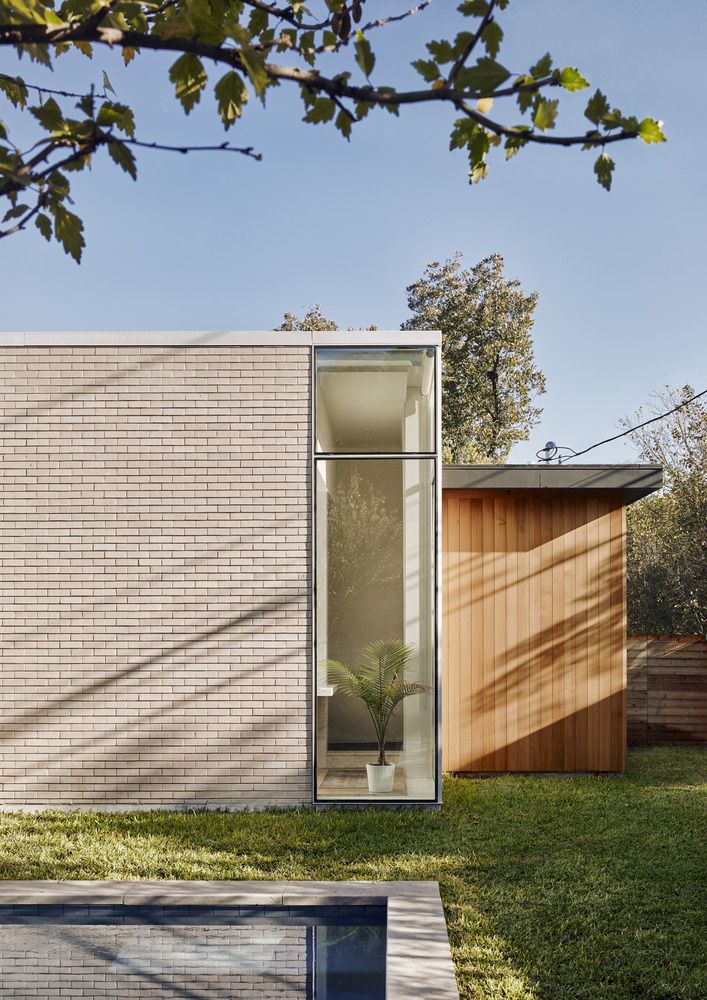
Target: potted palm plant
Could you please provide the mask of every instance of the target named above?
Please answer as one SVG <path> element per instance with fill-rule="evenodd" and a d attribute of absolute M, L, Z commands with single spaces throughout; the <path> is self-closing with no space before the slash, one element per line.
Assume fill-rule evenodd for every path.
<path fill-rule="evenodd" d="M 378 748 L 378 761 L 366 765 L 369 791 L 373 793 L 388 793 L 392 791 L 396 764 L 386 761 L 386 729 L 398 705 L 407 697 L 425 692 L 427 688 L 418 682 L 405 682 L 405 668 L 413 653 L 413 647 L 398 640 L 373 642 L 363 649 L 361 662 L 353 667 L 338 661 L 326 661 L 329 680 L 337 686 L 337 690 L 350 697 L 362 700 L 370 715 L 375 731 Z"/>

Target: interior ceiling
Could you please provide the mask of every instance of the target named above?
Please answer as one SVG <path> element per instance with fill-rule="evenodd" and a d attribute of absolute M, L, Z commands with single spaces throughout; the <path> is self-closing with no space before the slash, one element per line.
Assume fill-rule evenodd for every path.
<path fill-rule="evenodd" d="M 338 371 L 320 374 L 320 390 L 318 405 L 325 407 L 334 439 L 351 448 L 361 445 L 371 446 L 375 442 L 376 450 L 400 446 L 404 405 L 412 374 L 417 374 L 419 384 L 419 372 L 406 367 L 403 371 Z"/>

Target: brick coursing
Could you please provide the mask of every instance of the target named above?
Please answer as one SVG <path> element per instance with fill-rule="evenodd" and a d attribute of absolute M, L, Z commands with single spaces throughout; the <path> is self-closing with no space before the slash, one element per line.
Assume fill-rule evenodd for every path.
<path fill-rule="evenodd" d="M 37 347 L 0 349 L 0 608 L 0 807 L 173 808 L 207 805 L 236 808 L 310 801 L 309 349 L 294 347 Z"/>
<path fill-rule="evenodd" d="M 307 957 L 307 928 L 299 926 L 123 926 L 79 925 L 14 925 L 2 927 L 0 1000 L 54 1000 L 58 997 L 110 1000 L 199 997 L 232 1000 L 258 997 L 262 1000 L 304 1000 L 308 996 Z"/>

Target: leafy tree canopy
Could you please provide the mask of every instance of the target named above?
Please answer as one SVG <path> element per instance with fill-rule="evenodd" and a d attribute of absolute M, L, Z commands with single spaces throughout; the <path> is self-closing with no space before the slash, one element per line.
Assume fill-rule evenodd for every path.
<path fill-rule="evenodd" d="M 284 313 L 283 322 L 275 330 L 293 332 L 299 331 L 304 332 L 326 332 L 339 330 L 338 324 L 324 315 L 320 306 L 316 304 L 309 307 L 304 315 L 300 318 L 289 312 Z M 374 323 L 364 329 L 372 332 L 378 329 Z M 355 328 L 347 328 L 350 330 Z"/>
<path fill-rule="evenodd" d="M 332 125 L 347 139 L 366 115 L 378 109 L 396 115 L 407 106 L 430 103 L 446 106 L 454 115 L 449 147 L 466 152 L 472 183 L 486 176 L 490 152 L 500 150 L 508 159 L 529 144 L 580 146 L 595 153 L 594 170 L 599 184 L 609 189 L 615 164 L 605 147 L 637 137 L 648 143 L 664 141 L 660 122 L 622 113 L 597 88 L 584 106 L 587 128 L 577 134 L 555 135 L 561 94 L 585 90 L 590 84 L 576 67 L 556 65 L 548 53 L 523 70 L 505 66 L 499 57 L 503 39 L 502 14 L 510 0 L 464 0 L 458 5 L 459 31 L 451 38 L 429 39 L 425 52 L 411 62 L 420 82 L 407 89 L 396 85 L 376 61 L 375 34 L 430 6 L 430 0 L 386 17 L 376 17 L 367 0 L 243 0 L 0 0 L 0 45 L 47 67 L 66 53 L 77 50 L 89 59 L 103 46 L 120 49 L 126 63 L 162 50 L 175 55 L 168 72 L 178 101 L 187 115 L 209 90 L 223 129 L 231 130 L 254 98 L 264 102 L 268 91 L 281 85 L 298 89 L 306 123 Z M 33 224 L 47 240 L 55 239 L 79 262 L 84 243 L 82 220 L 72 210 L 70 172 L 85 169 L 102 148 L 119 167 L 136 179 L 135 149 L 147 146 L 184 152 L 198 148 L 215 148 L 259 158 L 253 148 L 220 143 L 210 147 L 169 147 L 137 134 L 134 110 L 116 99 L 104 71 L 101 86 L 87 86 L 85 94 L 50 89 L 23 75 L 0 74 L 1 97 L 36 122 L 36 140 L 23 149 L 16 147 L 7 126 L 0 123 L 0 195 L 10 203 L 0 228 L 0 239 Z"/>
<path fill-rule="evenodd" d="M 663 420 L 636 431 L 631 437 L 639 448 L 641 460 L 664 465 L 665 487 L 660 494 L 646 498 L 627 509 L 628 626 L 631 632 L 667 634 L 699 633 L 707 639 L 707 405 L 701 400 L 694 400 Z M 660 414 L 692 398 L 694 389 L 688 385 L 683 387 L 670 387 L 655 395 L 649 407 L 637 412 L 635 423 Z M 623 426 L 632 426 L 627 419 Z"/>
<path fill-rule="evenodd" d="M 301 319 L 289 311 L 284 314 L 283 321 L 277 330 L 291 332 L 299 331 L 312 332 L 338 331 L 337 323 L 327 318 L 323 313 L 319 304 L 310 307 Z"/>
<path fill-rule="evenodd" d="M 537 421 L 541 411 L 533 402 L 545 390 L 545 377 L 535 364 L 532 336 L 533 313 L 537 302 L 537 293 L 524 294 L 518 280 L 505 278 L 503 256 L 492 254 L 470 269 L 463 268 L 459 254 L 443 263 L 434 262 L 428 265 L 422 278 L 408 287 L 408 306 L 412 315 L 403 325 L 403 329 L 433 329 L 441 331 L 443 340 L 442 407 L 443 459 L 452 463 L 505 461 L 513 445 L 528 438 L 530 429 Z"/>

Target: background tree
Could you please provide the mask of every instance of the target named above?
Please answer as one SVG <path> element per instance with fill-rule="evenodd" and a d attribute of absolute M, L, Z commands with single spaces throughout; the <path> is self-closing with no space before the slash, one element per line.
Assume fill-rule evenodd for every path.
<path fill-rule="evenodd" d="M 665 487 L 661 493 L 644 499 L 627 509 L 628 626 L 630 632 L 679 634 L 696 632 L 707 638 L 707 406 L 702 400 L 694 400 L 663 420 L 637 431 L 631 437 L 639 448 L 641 460 L 664 465 Z M 655 396 L 647 408 L 636 413 L 635 423 L 664 412 L 692 397 L 695 391 L 688 385 L 680 388 L 670 387 Z M 632 426 L 627 419 L 622 425 Z"/>
<path fill-rule="evenodd" d="M 537 301 L 537 293 L 524 294 L 518 280 L 504 278 L 502 256 L 496 252 L 470 269 L 464 269 L 458 254 L 443 263 L 431 262 L 420 279 L 408 287 L 408 305 L 412 315 L 403 325 L 402 329 L 436 329 L 442 331 L 443 461 L 456 463 L 505 461 L 513 444 L 527 439 L 542 410 L 533 401 L 545 391 L 545 378 L 535 364 L 532 335 L 533 314 Z"/>
<path fill-rule="evenodd" d="M 274 329 L 281 331 L 324 332 L 340 330 L 337 323 L 324 315 L 319 304 L 309 307 L 303 317 L 299 318 L 291 312 L 285 312 L 281 326 Z M 377 326 L 373 324 L 365 329 L 372 332 L 377 330 Z"/>
<path fill-rule="evenodd" d="M 213 92 L 217 114 L 225 130 L 236 124 L 252 94 L 261 101 L 277 85 L 299 89 L 306 123 L 332 123 L 345 138 L 374 108 L 397 114 L 404 107 L 432 102 L 454 112 L 450 147 L 466 151 L 472 183 L 486 176 L 491 149 L 503 149 L 507 159 L 529 144 L 577 146 L 597 154 L 593 168 L 600 184 L 609 189 L 615 164 L 605 149 L 610 144 L 641 137 L 647 143 L 664 141 L 660 122 L 624 115 L 597 89 L 585 106 L 586 130 L 564 135 L 553 135 L 560 101 L 548 95 L 583 90 L 590 84 L 575 67 L 555 67 L 549 53 L 534 62 L 526 72 L 513 73 L 498 60 L 504 33 L 498 17 L 510 0 L 463 0 L 458 7 L 460 29 L 453 38 L 429 40 L 425 57 L 411 62 L 421 83 L 403 90 L 381 74 L 371 42 L 379 28 L 390 27 L 429 6 L 430 0 L 386 17 L 365 18 L 366 0 L 271 0 L 0 0 L 0 45 L 49 68 L 57 57 L 76 50 L 90 59 L 97 47 L 119 48 L 126 62 L 146 60 L 149 52 L 173 52 L 175 59 L 168 71 L 178 100 L 188 115 L 209 84 L 209 69 L 214 69 Z M 82 94 L 44 85 L 45 78 L 29 79 L 7 73 L 0 75 L 0 97 L 36 126 L 36 137 L 22 148 L 13 142 L 7 125 L 0 125 L 0 197 L 10 201 L 0 237 L 20 231 L 32 221 L 46 239 L 56 238 L 78 262 L 84 245 L 82 220 L 72 211 L 70 172 L 85 169 L 99 150 L 105 149 L 118 166 L 136 178 L 135 149 L 143 146 L 185 152 L 195 149 L 219 149 L 259 158 L 251 147 L 218 142 L 206 147 L 171 146 L 137 136 L 134 110 L 117 100 L 104 71 L 100 85 L 87 85 Z M 511 104 L 507 115 L 496 115 L 495 107 Z"/>
<path fill-rule="evenodd" d="M 294 331 L 317 332 L 335 331 L 339 329 L 336 323 L 323 315 L 320 305 L 316 304 L 310 307 L 302 318 L 296 317 L 293 313 L 285 312 L 282 324 L 275 329 L 281 331 L 296 332 Z"/>

